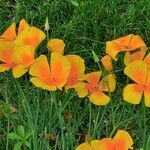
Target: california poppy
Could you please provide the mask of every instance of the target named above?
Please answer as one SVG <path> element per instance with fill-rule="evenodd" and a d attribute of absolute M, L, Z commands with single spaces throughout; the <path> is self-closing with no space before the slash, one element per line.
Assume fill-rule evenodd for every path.
<path fill-rule="evenodd" d="M 106 55 L 102 57 L 101 60 L 102 63 L 105 69 L 109 72 L 111 72 L 113 68 L 112 60 L 110 56 L 108 55 Z"/>
<path fill-rule="evenodd" d="M 30 80 L 35 86 L 40 87 L 47 90 L 51 91 L 55 91 L 58 87 L 58 89 L 62 89 L 62 88 L 67 82 L 68 76 L 70 72 L 70 64 L 66 58 L 62 55 L 56 52 L 52 52 L 51 55 L 50 66 L 45 55 L 41 55 L 38 59 L 37 57 L 36 61 L 31 65 L 29 73 L 32 76 Z"/>
<path fill-rule="evenodd" d="M 116 60 L 117 60 L 116 56 L 119 52 L 123 52 L 132 51 L 138 49 L 140 49 L 146 51 L 148 49 L 145 44 L 143 40 L 140 36 L 132 34 L 126 36 L 116 39 L 117 40 L 107 41 L 106 44 L 106 53 L 111 57 Z"/>
<path fill-rule="evenodd" d="M 150 107 L 150 71 L 147 64 L 143 61 L 142 61 L 138 60 L 140 61 L 135 61 L 131 63 L 124 69 L 124 73 L 128 76 L 134 81 L 137 83 L 133 83 L 126 86 L 123 91 L 123 99 L 128 102 L 134 104 L 139 104 L 143 94 L 144 92 L 144 97 L 145 105 L 148 107 Z"/>
<path fill-rule="evenodd" d="M 78 83 L 75 87 L 75 89 L 78 94 L 78 96 L 82 98 L 88 95 L 91 102 L 96 105 L 106 105 L 110 100 L 110 98 L 103 92 L 113 92 L 115 90 L 116 82 L 113 74 L 110 74 L 104 78 L 100 81 L 101 72 L 99 71 L 95 72 L 94 72 L 86 74 L 85 77 L 86 82 L 82 82 Z"/>

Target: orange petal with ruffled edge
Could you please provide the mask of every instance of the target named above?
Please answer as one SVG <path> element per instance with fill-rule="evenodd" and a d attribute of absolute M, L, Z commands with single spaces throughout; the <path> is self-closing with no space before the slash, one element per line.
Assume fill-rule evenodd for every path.
<path fill-rule="evenodd" d="M 0 64 L 0 72 L 8 71 L 11 67 L 10 67 L 5 64 Z"/>
<path fill-rule="evenodd" d="M 71 66 L 69 62 L 65 57 L 66 56 L 61 55 L 60 53 L 54 52 L 52 53 L 51 54 L 51 58 L 50 62 L 51 74 L 54 79 L 55 84 L 57 87 L 57 88 L 61 89 L 67 82 L 68 77 L 70 72 Z"/>
<path fill-rule="evenodd" d="M 140 50 L 140 51 L 135 52 L 131 54 L 130 52 L 126 52 L 124 58 L 124 63 L 126 66 L 132 62 L 138 60 L 142 60 L 144 58 L 146 51 L 144 51 Z"/>
<path fill-rule="evenodd" d="M 10 26 L 9 26 L 0 38 L 2 38 L 10 42 L 14 41 L 16 37 L 16 24 L 14 23 Z"/>
<path fill-rule="evenodd" d="M 140 48 L 140 49 L 145 51 L 149 48 L 147 48 L 145 43 L 141 37 L 137 35 L 133 35 L 135 36 L 132 36 L 131 40 L 129 41 L 128 48 L 132 50 L 134 50 L 138 48 Z"/>
<path fill-rule="evenodd" d="M 101 86 L 99 86 L 102 91 L 113 92 L 115 90 L 116 86 L 116 82 L 115 75 L 114 74 L 110 74 L 108 75 L 101 80 L 100 85 Z"/>
<path fill-rule="evenodd" d="M 147 66 L 145 62 L 141 61 L 135 61 L 131 63 L 126 67 L 125 66 L 124 72 L 128 77 L 129 75 L 129 77 L 140 85 L 145 85 L 146 80 L 147 76 Z"/>
<path fill-rule="evenodd" d="M 109 104 L 110 98 L 102 92 L 100 91 L 94 91 L 89 97 L 90 101 L 94 104 L 99 106 L 100 105 L 106 105 L 108 102 Z"/>
<path fill-rule="evenodd" d="M 63 40 L 59 39 L 53 39 L 49 40 L 49 41 L 47 45 L 47 49 L 52 52 L 57 52 L 63 55 L 64 53 L 65 44 Z"/>
<path fill-rule="evenodd" d="M 131 148 L 132 148 L 133 142 L 132 138 L 129 133 L 123 130 L 118 130 L 118 131 L 114 137 L 113 140 L 114 138 L 116 149 L 119 150 L 127 150 Z"/>
<path fill-rule="evenodd" d="M 92 72 L 85 75 L 85 80 L 87 80 L 89 84 L 96 87 L 99 83 L 101 75 L 101 72 L 99 71 L 95 71 L 97 72 Z"/>
<path fill-rule="evenodd" d="M 19 34 L 25 30 L 30 28 L 30 26 L 25 19 L 23 19 L 19 22 L 18 33 Z"/>
<path fill-rule="evenodd" d="M 123 91 L 123 99 L 128 102 L 134 104 L 139 104 L 142 97 L 143 91 L 143 87 L 137 84 L 130 84 L 126 86 Z"/>
<path fill-rule="evenodd" d="M 87 84 L 88 83 L 80 82 L 77 84 L 76 84 L 74 88 L 75 88 L 75 90 L 80 98 L 81 98 L 85 97 L 88 93 L 88 90 L 85 88 Z"/>
<path fill-rule="evenodd" d="M 68 61 L 70 62 L 71 66 L 70 72 L 67 80 L 67 86 L 66 84 L 67 89 L 74 87 L 75 85 L 76 84 L 81 81 L 83 80 L 85 68 L 84 60 L 79 56 L 77 55 L 68 55 L 64 57 L 67 58 Z"/>
<path fill-rule="evenodd" d="M 76 149 L 77 150 L 92 150 L 89 144 L 87 143 L 82 143 L 84 144 L 80 144 Z"/>
<path fill-rule="evenodd" d="M 34 60 L 35 50 L 35 48 L 31 46 L 25 45 L 23 46 L 15 46 L 14 50 L 13 59 L 14 63 L 18 65 L 23 65 L 28 67 Z"/>
<path fill-rule="evenodd" d="M 45 38 L 45 36 L 44 32 L 43 32 L 39 29 L 35 27 L 29 27 L 31 28 L 24 29 L 17 37 L 15 41 L 16 46 L 25 45 L 27 45 L 32 46 L 36 48 Z"/>
<path fill-rule="evenodd" d="M 29 73 L 32 76 L 30 80 L 35 86 L 40 87 L 44 89 L 48 89 L 48 90 L 52 91 L 57 88 L 55 86 L 52 82 L 52 79 L 50 71 L 50 69 L 47 59 L 45 55 L 41 55 L 40 57 L 36 59 L 34 63 L 31 65 Z"/>
<path fill-rule="evenodd" d="M 113 139 L 109 138 L 104 138 L 99 141 L 99 147 L 101 147 L 97 150 L 115 150 L 115 143 Z M 121 149 L 116 149 L 119 150 Z"/>

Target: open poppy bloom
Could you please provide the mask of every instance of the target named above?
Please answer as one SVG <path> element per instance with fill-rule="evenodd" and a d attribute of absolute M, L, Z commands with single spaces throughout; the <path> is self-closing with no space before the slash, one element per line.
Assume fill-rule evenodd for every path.
<path fill-rule="evenodd" d="M 79 82 L 83 81 L 84 77 L 85 66 L 84 61 L 80 56 L 76 55 L 66 55 L 65 58 L 69 61 L 71 66 L 70 73 L 68 77 L 67 83 L 65 87 L 66 90 L 70 88 L 74 88 Z"/>
<path fill-rule="evenodd" d="M 2 72 L 11 68 L 12 68 L 13 76 L 16 78 L 20 77 L 22 75 L 26 72 L 27 72 L 30 65 L 34 60 L 34 56 L 35 50 L 37 47 L 45 37 L 45 35 L 42 31 L 35 27 L 30 27 L 28 23 L 23 19 L 19 22 L 18 33 L 16 36 L 16 27 L 14 23 L 8 28 L 0 38 L 0 61 L 2 62 L 0 65 L 0 71 Z"/>
<path fill-rule="evenodd" d="M 111 72 L 113 68 L 112 61 L 111 57 L 108 55 L 106 55 L 102 57 L 101 61 L 105 69 L 109 72 Z"/>
<path fill-rule="evenodd" d="M 118 131 L 112 140 L 112 138 L 104 138 L 100 140 L 94 140 L 90 142 L 92 143 L 87 143 L 87 142 L 80 145 L 75 149 L 78 150 L 128 150 L 132 148 L 133 142 L 132 138 L 131 137 L 128 132 L 127 132 L 123 130 L 118 130 Z"/>
<path fill-rule="evenodd" d="M 131 63 L 124 69 L 124 73 L 128 76 L 134 81 L 137 83 L 130 84 L 125 87 L 123 91 L 123 99 L 128 102 L 134 104 L 139 104 L 143 94 L 144 92 L 144 101 L 146 106 L 149 107 L 150 107 L 150 71 L 147 64 L 143 61 L 135 61 Z"/>
<path fill-rule="evenodd" d="M 89 73 L 85 75 L 85 80 L 88 82 L 82 82 L 78 83 L 75 87 L 75 89 L 79 97 L 82 98 L 88 95 L 91 102 L 96 105 L 106 105 L 110 100 L 110 98 L 103 92 L 112 92 L 114 91 L 116 86 L 116 82 L 115 78 L 113 74 L 110 74 L 104 78 L 100 81 L 101 72 L 99 71 L 95 72 Z"/>
<path fill-rule="evenodd" d="M 140 50 L 146 51 L 148 49 L 145 44 L 141 37 L 137 35 L 131 34 L 117 39 L 116 40 L 108 41 L 106 43 L 106 53 L 115 60 L 117 60 L 116 56 L 119 52 L 123 52 L 132 51 L 138 49 L 142 49 Z"/>
<path fill-rule="evenodd" d="M 70 64 L 66 58 L 62 55 L 56 52 L 52 53 L 51 54 L 50 66 L 45 55 L 41 55 L 38 59 L 37 57 L 36 61 L 31 65 L 29 73 L 32 76 L 30 80 L 35 86 L 40 87 L 47 90 L 51 91 L 55 91 L 57 88 L 61 90 L 63 86 L 67 83 L 68 76 L 70 72 Z"/>
<path fill-rule="evenodd" d="M 51 52 L 57 52 L 63 55 L 64 53 L 65 44 L 63 40 L 59 39 L 53 39 L 49 40 L 49 41 L 47 45 L 47 49 Z"/>

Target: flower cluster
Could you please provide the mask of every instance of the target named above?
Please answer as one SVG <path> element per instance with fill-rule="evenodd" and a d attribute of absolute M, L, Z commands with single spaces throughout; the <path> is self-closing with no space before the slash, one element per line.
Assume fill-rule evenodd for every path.
<path fill-rule="evenodd" d="M 50 39 L 47 44 L 47 49 L 49 52 L 49 56 L 41 55 L 37 58 L 35 53 L 38 47 L 42 41 L 46 38 L 45 33 L 36 27 L 29 25 L 26 20 L 22 19 L 19 24 L 18 29 L 16 29 L 16 25 L 14 22 L 0 37 L 0 73 L 11 69 L 13 74 L 14 78 L 18 78 L 28 72 L 30 76 L 30 81 L 37 87 L 50 91 L 63 90 L 67 92 L 70 87 L 74 89 L 80 98 L 88 97 L 90 101 L 97 106 L 109 104 L 111 92 L 114 92 L 116 88 L 116 80 L 113 68 L 113 60 L 117 61 L 118 54 L 124 52 L 124 63 L 126 67 L 124 69 L 124 73 L 131 79 L 135 82 L 128 85 L 123 89 L 123 98 L 124 100 L 133 104 L 139 104 L 144 92 L 144 99 L 146 107 L 150 107 L 150 55 L 145 55 L 148 49 L 146 45 L 140 36 L 131 34 L 111 41 L 106 41 L 106 55 L 100 59 L 93 51 L 94 58 L 96 62 L 103 66 L 105 73 L 100 70 L 88 73 L 85 73 L 86 68 L 84 59 L 77 55 L 64 55 L 65 44 L 63 40 L 59 39 Z M 119 130 L 116 135 L 113 139 L 109 138 L 105 138 L 101 140 L 95 140 L 90 143 L 85 143 L 80 145 L 77 150 L 85 150 L 98 149 L 94 147 L 100 147 L 99 150 L 106 150 L 111 149 L 126 150 L 130 148 L 133 143 L 132 139 L 129 134 L 125 131 Z"/>

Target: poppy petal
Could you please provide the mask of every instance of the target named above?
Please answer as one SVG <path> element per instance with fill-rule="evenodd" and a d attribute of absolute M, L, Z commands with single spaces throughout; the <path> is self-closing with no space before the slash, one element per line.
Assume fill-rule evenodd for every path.
<path fill-rule="evenodd" d="M 131 148 L 133 144 L 133 142 L 132 138 L 129 134 L 129 133 L 123 130 L 118 130 L 118 131 L 114 137 L 113 139 L 114 139 L 116 147 L 116 149 L 121 150 L 126 150 Z"/>
<path fill-rule="evenodd" d="M 106 105 L 108 102 L 109 104 L 110 98 L 102 92 L 100 91 L 94 91 L 89 97 L 90 100 L 93 104 L 98 105 Z"/>
<path fill-rule="evenodd" d="M 147 65 L 149 69 L 150 67 L 150 54 L 147 54 L 145 58 L 144 57 L 144 61 Z"/>
<path fill-rule="evenodd" d="M 145 106 L 150 107 L 150 83 L 149 85 L 145 87 L 144 92 L 144 96 Z"/>
<path fill-rule="evenodd" d="M 92 150 L 89 144 L 87 143 L 82 143 L 84 144 L 80 144 L 76 149 L 77 150 Z"/>
<path fill-rule="evenodd" d="M 51 60 L 50 62 L 51 74 L 55 81 L 56 86 L 61 89 L 67 82 L 67 81 L 70 71 L 71 66 L 69 62 L 65 57 L 66 56 L 61 55 L 60 53 L 54 52 L 52 53 L 51 54 Z"/>
<path fill-rule="evenodd" d="M 44 32 L 43 32 L 39 29 L 35 27 L 29 27 L 31 28 L 24 29 L 17 37 L 15 41 L 15 43 L 17 46 L 21 45 L 25 45 L 34 46 L 35 48 L 44 40 L 45 36 Z"/>
<path fill-rule="evenodd" d="M 34 61 L 34 57 L 35 49 L 34 47 L 27 45 L 23 45 L 25 46 L 15 46 L 13 57 L 13 60 L 15 64 L 21 64 L 27 66 L 32 62 Z"/>
<path fill-rule="evenodd" d="M 88 82 L 89 83 L 91 84 L 89 85 L 96 86 L 99 84 L 101 73 L 100 71 L 95 71 L 97 72 L 92 72 L 85 75 L 85 78 Z"/>
<path fill-rule="evenodd" d="M 128 102 L 134 104 L 139 104 L 143 93 L 143 89 L 140 85 L 136 84 L 130 84 L 126 86 L 123 91 L 123 99 Z"/>
<path fill-rule="evenodd" d="M 48 84 L 47 84 L 40 79 L 35 77 L 31 77 L 30 81 L 37 87 L 39 87 L 46 90 L 51 91 L 55 91 L 56 90 L 56 86 Z"/>
<path fill-rule="evenodd" d="M 19 34 L 23 31 L 30 28 L 30 25 L 25 21 L 27 20 L 23 19 L 19 22 L 18 33 Z"/>
<path fill-rule="evenodd" d="M 100 83 L 100 88 L 102 91 L 113 92 L 115 90 L 116 86 L 116 82 L 115 75 L 113 74 L 109 74 L 109 75 L 102 79 Z"/>
<path fill-rule="evenodd" d="M 8 67 L 4 64 L 0 64 L 0 72 L 8 71 L 11 67 Z"/>
<path fill-rule="evenodd" d="M 5 31 L 1 37 L 2 38 L 3 38 L 8 41 L 10 42 L 15 40 L 16 36 L 16 25 L 14 22 L 12 25 L 8 27 L 6 31 Z"/>
<path fill-rule="evenodd" d="M 108 55 L 106 55 L 102 57 L 101 61 L 105 69 L 109 72 L 111 72 L 113 68 L 112 61 L 111 57 Z"/>
<path fill-rule="evenodd" d="M 80 81 L 82 81 L 84 76 L 85 66 L 84 61 L 80 56 L 76 55 L 68 55 L 66 56 L 65 56 L 70 63 L 71 65 L 71 67 L 67 82 L 67 87 L 69 87 L 67 88 L 72 87 Z"/>
<path fill-rule="evenodd" d="M 146 81 L 147 75 L 147 66 L 145 62 L 141 61 L 135 61 L 131 63 L 124 69 L 124 73 L 128 76 L 133 80 L 139 84 L 142 85 L 144 85 Z"/>
<path fill-rule="evenodd" d="M 80 98 L 82 98 L 84 97 L 88 94 L 88 90 L 85 88 L 86 84 L 87 83 L 81 82 L 75 85 L 75 90 Z"/>
<path fill-rule="evenodd" d="M 100 149 L 98 150 L 115 150 L 115 144 L 113 139 L 109 138 L 104 138 L 99 141 L 99 145 Z"/>
<path fill-rule="evenodd" d="M 48 42 L 47 47 L 47 49 L 52 52 L 57 52 L 63 55 L 64 53 L 65 44 L 63 40 L 59 39 L 52 39 Z"/>
<path fill-rule="evenodd" d="M 14 78 L 19 78 L 20 77 L 28 71 L 28 69 L 23 65 L 19 65 L 17 66 L 13 68 L 12 67 L 12 71 Z"/>
<path fill-rule="evenodd" d="M 29 74 L 35 77 L 40 78 L 38 79 L 42 81 L 46 84 L 50 84 L 51 78 L 50 69 L 47 59 L 45 55 L 42 55 L 38 58 L 37 58 L 31 66 L 30 69 Z"/>

